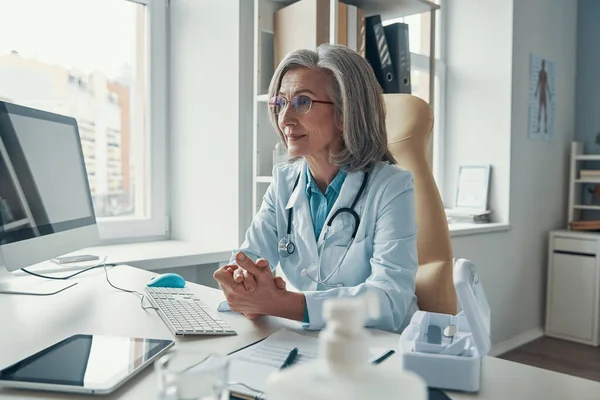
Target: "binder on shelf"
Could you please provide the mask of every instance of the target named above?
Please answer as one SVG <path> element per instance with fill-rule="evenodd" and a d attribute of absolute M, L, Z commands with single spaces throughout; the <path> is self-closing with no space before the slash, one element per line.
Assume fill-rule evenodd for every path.
<path fill-rule="evenodd" d="M 373 69 L 376 77 L 380 84 L 384 93 L 398 93 L 398 82 L 396 78 L 396 72 L 393 65 L 384 29 L 380 15 L 375 15 L 365 18 L 366 34 L 366 57 Z"/>
<path fill-rule="evenodd" d="M 411 83 L 411 66 L 409 40 L 409 26 L 405 23 L 394 23 L 384 27 L 384 30 L 389 50 L 392 63 L 394 67 L 398 84 L 399 93 L 412 94 Z"/>

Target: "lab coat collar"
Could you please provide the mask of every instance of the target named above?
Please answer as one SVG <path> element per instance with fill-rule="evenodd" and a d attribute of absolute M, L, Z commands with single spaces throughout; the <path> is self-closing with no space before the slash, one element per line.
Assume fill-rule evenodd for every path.
<path fill-rule="evenodd" d="M 295 182 L 299 175 L 298 183 L 292 192 L 285 209 L 287 210 L 293 207 L 292 225 L 294 230 L 306 245 L 311 255 L 316 258 L 318 251 L 314 234 L 314 230 L 310 213 L 308 199 L 305 192 L 306 180 L 306 174 L 302 172 L 306 169 L 305 162 L 301 162 L 298 167 L 294 169 L 293 175 L 289 177 L 291 180 L 290 186 Z"/>
<path fill-rule="evenodd" d="M 285 209 L 287 210 L 293 207 L 295 207 L 302 195 L 307 183 L 306 176 L 303 172 L 306 167 L 306 162 L 302 160 L 293 170 L 293 175 L 289 178 L 291 178 L 291 186 L 295 182 L 298 177 L 298 173 L 300 175 L 298 183 L 292 192 L 286 205 Z"/>
<path fill-rule="evenodd" d="M 363 172 L 358 171 L 348 173 L 339 193 L 338 197 L 332 208 L 331 213 L 342 207 L 350 207 L 351 204 L 361 185 L 364 174 Z M 300 175 L 298 183 L 290 196 L 285 208 L 286 210 L 295 206 L 298 202 L 306 188 L 307 182 L 307 178 L 305 173 L 303 173 L 307 167 L 306 161 L 301 161 L 294 169 L 294 173 L 291 178 L 292 186 L 298 176 L 299 173 Z M 340 202 L 348 205 L 339 206 Z M 327 220 L 330 219 L 328 215 Z"/>

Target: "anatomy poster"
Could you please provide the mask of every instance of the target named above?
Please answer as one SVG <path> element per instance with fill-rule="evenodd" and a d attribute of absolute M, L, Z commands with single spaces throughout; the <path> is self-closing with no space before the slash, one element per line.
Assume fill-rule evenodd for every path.
<path fill-rule="evenodd" d="M 530 58 L 529 100 L 529 119 L 528 134 L 530 139 L 553 141 L 555 134 L 555 63 L 535 55 L 531 53 Z"/>

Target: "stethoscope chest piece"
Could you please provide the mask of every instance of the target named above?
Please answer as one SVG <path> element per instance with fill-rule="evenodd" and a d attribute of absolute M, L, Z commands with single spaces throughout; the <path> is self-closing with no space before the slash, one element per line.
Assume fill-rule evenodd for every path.
<path fill-rule="evenodd" d="M 281 257 L 286 258 L 294 253 L 296 248 L 294 243 L 287 238 L 284 238 L 280 240 L 278 247 L 279 254 Z"/>

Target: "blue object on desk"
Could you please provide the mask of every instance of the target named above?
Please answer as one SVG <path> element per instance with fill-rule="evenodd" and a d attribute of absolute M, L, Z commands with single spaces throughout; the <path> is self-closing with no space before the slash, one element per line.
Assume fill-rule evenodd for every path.
<path fill-rule="evenodd" d="M 174 273 L 167 273 L 158 275 L 150 280 L 147 284 L 147 286 L 152 287 L 181 288 L 185 287 L 186 283 L 185 279 L 179 275 Z"/>

